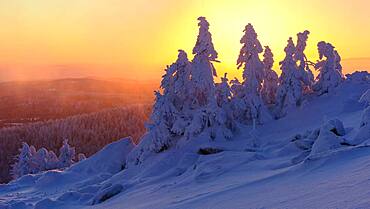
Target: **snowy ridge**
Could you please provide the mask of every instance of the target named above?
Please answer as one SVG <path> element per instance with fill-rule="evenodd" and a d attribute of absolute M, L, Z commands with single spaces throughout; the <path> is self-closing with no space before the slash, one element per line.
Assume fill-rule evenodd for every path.
<path fill-rule="evenodd" d="M 368 179 L 370 163 L 370 108 L 364 109 L 367 105 L 358 101 L 370 87 L 370 82 L 346 81 L 333 92 L 319 97 L 307 97 L 303 106 L 292 110 L 292 113 L 281 119 L 258 126 L 255 135 L 250 135 L 251 126 L 244 126 L 232 140 L 211 140 L 206 133 L 189 140 L 181 138 L 174 148 L 160 153 L 152 153 L 138 166 L 126 166 L 128 154 L 139 151 L 139 146 L 134 147 L 129 139 L 123 139 L 108 146 L 95 155 L 74 165 L 65 171 L 54 170 L 35 175 L 27 175 L 6 185 L 0 185 L 0 208 L 105 208 L 255 208 L 365 208 L 370 207 L 368 196 L 370 183 Z M 254 147 L 251 143 L 252 136 L 258 140 L 259 147 Z"/>

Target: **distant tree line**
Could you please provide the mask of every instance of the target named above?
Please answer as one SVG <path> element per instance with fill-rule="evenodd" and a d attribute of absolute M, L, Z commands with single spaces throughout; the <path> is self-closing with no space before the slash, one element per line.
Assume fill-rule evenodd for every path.
<path fill-rule="evenodd" d="M 62 145 L 64 140 L 69 139 L 68 143 L 76 149 L 76 153 L 83 153 L 89 156 L 93 154 L 109 143 L 123 137 L 131 136 L 136 144 L 145 131 L 144 124 L 147 120 L 151 110 L 150 105 L 133 105 L 125 107 L 110 109 L 95 113 L 73 116 L 65 119 L 51 120 L 44 122 L 39 122 L 27 124 L 22 126 L 12 127 L 0 129 L 0 148 L 1 152 L 0 159 L 0 182 L 8 182 L 11 178 L 10 172 L 11 165 L 15 163 L 15 158 L 18 154 L 23 142 L 38 148 L 44 148 L 55 153 L 61 153 L 57 152 Z"/>
<path fill-rule="evenodd" d="M 109 108 L 115 108 L 135 104 L 145 104 L 150 103 L 153 99 L 153 90 L 157 87 L 157 82 L 143 83 L 124 80 L 120 80 L 114 81 L 106 80 L 86 79 L 82 78 L 80 79 L 67 79 L 44 81 L 5 82 L 0 83 L 0 128 L 6 127 L 17 126 L 28 123 L 64 118 L 75 115 L 97 112 Z"/>

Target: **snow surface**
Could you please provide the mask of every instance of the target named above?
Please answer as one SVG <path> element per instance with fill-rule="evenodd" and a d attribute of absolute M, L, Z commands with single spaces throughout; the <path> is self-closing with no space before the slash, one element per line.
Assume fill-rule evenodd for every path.
<path fill-rule="evenodd" d="M 370 89 L 368 89 L 360 98 L 359 102 L 364 103 L 364 105 L 369 106 L 370 106 Z"/>
<path fill-rule="evenodd" d="M 230 140 L 210 140 L 207 134 L 201 134 L 195 138 L 180 140 L 175 147 L 164 152 L 151 154 L 143 163 L 136 166 L 126 166 L 126 160 L 131 150 L 135 149 L 130 139 L 122 139 L 107 146 L 93 156 L 75 164 L 65 171 L 53 170 L 34 175 L 27 175 L 0 187 L 0 209 L 10 209 L 79 208 L 112 209 L 122 208 L 149 209 L 169 208 L 173 209 L 242 208 L 370 208 L 370 147 L 369 118 L 370 108 L 364 110 L 364 105 L 359 102 L 360 97 L 370 88 L 370 82 L 352 80 L 343 82 L 335 91 L 319 96 L 307 96 L 301 107 L 291 109 L 286 117 L 259 126 L 251 133 L 251 126 L 241 127 L 240 132 Z M 257 141 L 257 146 L 253 146 L 252 140 Z"/>

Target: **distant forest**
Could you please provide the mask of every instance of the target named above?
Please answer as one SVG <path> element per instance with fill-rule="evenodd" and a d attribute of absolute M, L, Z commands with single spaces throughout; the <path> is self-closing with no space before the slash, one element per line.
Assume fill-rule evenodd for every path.
<path fill-rule="evenodd" d="M 31 123 L 20 126 L 9 127 L 0 129 L 0 150 L 2 151 L 0 161 L 0 183 L 9 181 L 11 178 L 9 174 L 10 166 L 14 161 L 14 157 L 18 154 L 18 151 L 21 147 L 23 142 L 33 145 L 38 149 L 44 147 L 57 153 L 62 144 L 64 139 L 68 139 L 70 144 L 76 148 L 76 153 L 83 153 L 87 156 L 92 155 L 107 144 L 124 137 L 131 136 L 136 143 L 145 131 L 144 124 L 151 112 L 151 105 L 130 105 L 125 107 L 110 109 L 95 113 L 77 115 L 62 119 Z"/>
<path fill-rule="evenodd" d="M 153 99 L 153 90 L 157 88 L 158 84 L 154 81 L 149 81 L 141 82 L 123 79 L 108 79 L 86 78 L 75 78 L 73 79 L 45 80 L 43 81 L 28 81 L 6 82 L 0 83 L 0 128 L 5 127 L 18 126 L 23 124 L 54 119 L 59 119 L 80 114 L 97 112 L 105 109 L 119 107 L 134 104 L 145 104 L 152 103 Z"/>

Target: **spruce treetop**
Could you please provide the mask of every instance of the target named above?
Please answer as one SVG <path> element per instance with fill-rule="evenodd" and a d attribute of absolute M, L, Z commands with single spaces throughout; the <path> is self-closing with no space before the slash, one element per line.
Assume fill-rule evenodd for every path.
<path fill-rule="evenodd" d="M 296 48 L 293 41 L 292 37 L 289 37 L 287 46 L 284 49 L 284 50 L 286 53 L 286 55 L 290 57 L 296 52 Z"/>
<path fill-rule="evenodd" d="M 188 61 L 187 53 L 183 50 L 180 49 L 178 50 L 179 54 L 178 52 L 178 57 L 176 61 L 176 63 L 181 64 L 179 65 L 183 65 L 188 64 L 189 60 Z"/>
<path fill-rule="evenodd" d="M 246 25 L 244 31 L 243 29 L 244 34 L 240 41 L 240 43 L 244 45 L 243 46 L 240 51 L 239 56 L 237 61 L 238 69 L 248 62 L 249 60 L 253 58 L 253 56 L 256 56 L 263 51 L 261 44 L 257 38 L 257 34 L 254 29 L 252 25 L 250 23 Z"/>
<path fill-rule="evenodd" d="M 311 33 L 307 30 L 303 31 L 305 32 L 301 32 L 297 34 L 297 41 L 295 57 L 296 60 L 301 61 L 301 65 L 305 64 L 304 63 L 305 58 L 304 51 L 307 45 L 308 35 Z"/>
<path fill-rule="evenodd" d="M 265 46 L 265 50 L 263 56 L 264 57 L 263 62 L 265 66 L 265 69 L 272 69 L 273 63 L 274 63 L 273 54 L 270 48 L 268 47 L 270 46 Z"/>
<path fill-rule="evenodd" d="M 209 24 L 205 17 L 199 17 L 198 19 L 199 23 L 198 24 L 199 28 L 199 32 L 195 46 L 193 49 L 193 54 L 196 56 L 201 56 L 199 55 L 205 56 L 211 61 L 217 61 L 218 54 L 214 48 L 212 41 L 212 36 L 210 32 L 209 31 Z"/>

